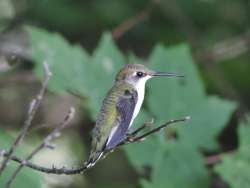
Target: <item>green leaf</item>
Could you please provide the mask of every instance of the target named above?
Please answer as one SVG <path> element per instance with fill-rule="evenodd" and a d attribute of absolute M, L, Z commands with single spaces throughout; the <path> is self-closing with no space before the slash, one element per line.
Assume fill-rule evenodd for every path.
<path fill-rule="evenodd" d="M 205 89 L 196 67 L 192 59 L 190 51 L 186 45 L 181 45 L 168 48 L 158 45 L 153 51 L 149 61 L 149 65 L 152 69 L 162 71 L 173 72 L 185 75 L 185 78 L 155 78 L 151 80 L 147 86 L 146 99 L 146 110 L 141 112 L 136 120 L 135 124 L 139 125 L 153 117 L 156 121 L 155 126 L 172 119 L 179 118 L 188 115 L 192 115 L 192 120 L 185 125 L 174 128 L 177 132 L 177 140 L 173 146 L 172 142 L 166 140 L 165 134 L 155 134 L 142 143 L 134 144 L 125 147 L 128 158 L 137 171 L 141 172 L 144 166 L 149 166 L 152 170 L 152 182 L 142 180 L 143 187 L 160 187 L 164 185 L 168 185 L 168 187 L 208 187 L 209 177 L 203 164 L 202 157 L 199 150 L 201 148 L 213 150 L 218 148 L 216 138 L 226 124 L 235 108 L 235 104 L 231 102 L 214 97 L 208 97 L 205 93 Z M 111 35 L 107 33 L 103 35 L 99 44 L 92 56 L 88 55 L 82 48 L 70 44 L 58 34 L 52 34 L 45 31 L 29 27 L 28 31 L 31 37 L 32 56 L 38 63 L 36 66 L 36 72 L 41 78 L 42 68 L 41 63 L 46 60 L 50 65 L 54 75 L 49 86 L 50 90 L 60 93 L 70 90 L 79 93 L 88 99 L 86 101 L 90 110 L 92 118 L 95 119 L 96 115 L 100 108 L 103 99 L 114 81 L 115 75 L 117 72 L 125 63 L 124 57 L 119 51 L 113 41 Z M 134 63 L 142 63 L 141 59 L 131 55 L 129 58 Z M 165 177 L 171 177 L 170 180 Z"/>
<path fill-rule="evenodd" d="M 150 60 L 150 64 L 153 69 L 156 70 L 171 72 L 176 72 L 179 74 L 185 75 L 185 78 L 156 78 L 149 83 L 149 97 L 148 101 L 150 112 L 152 112 L 157 122 L 163 122 L 168 120 L 190 115 L 192 119 L 188 122 L 186 126 L 178 126 L 178 132 L 181 138 L 195 147 L 200 147 L 212 150 L 217 148 L 216 136 L 217 136 L 226 124 L 229 118 L 236 106 L 234 103 L 214 97 L 213 98 L 205 96 L 205 91 L 201 79 L 198 74 L 198 71 L 191 57 L 188 47 L 184 45 L 180 45 L 172 48 L 165 48 L 161 46 L 157 46 L 152 53 Z"/>
<path fill-rule="evenodd" d="M 15 9 L 13 5 L 13 2 L 10 0 L 0 0 L 0 32 L 4 31 L 8 25 L 10 21 L 15 15 Z"/>
<path fill-rule="evenodd" d="M 43 76 L 43 67 L 42 63 L 46 61 L 49 65 L 53 76 L 49 84 L 49 89 L 55 92 L 60 93 L 70 90 L 77 91 L 83 94 L 88 94 L 87 87 L 87 81 L 83 78 L 88 74 L 87 67 L 89 63 L 90 65 L 88 54 L 79 46 L 74 46 L 69 44 L 63 37 L 58 34 L 51 34 L 44 30 L 33 27 L 26 27 L 31 39 L 31 54 L 33 59 L 36 63 L 36 67 L 35 71 L 40 78 L 44 77 Z"/>
<path fill-rule="evenodd" d="M 149 97 L 148 101 L 151 111 L 160 122 L 163 122 L 169 119 L 189 114 L 190 109 L 194 104 L 198 104 L 205 99 L 204 87 L 200 78 L 197 70 L 193 62 L 191 55 L 187 46 L 185 45 L 180 45 L 175 47 L 167 48 L 167 49 L 162 46 L 158 45 L 154 49 L 150 57 L 150 64 L 152 69 L 158 71 L 174 72 L 185 76 L 185 78 L 166 77 L 162 78 L 155 78 L 150 81 L 148 85 L 149 89 Z"/>
<path fill-rule="evenodd" d="M 238 134 L 240 143 L 239 149 L 237 152 L 229 154 L 225 154 L 222 158 L 222 163 L 219 164 L 215 166 L 215 171 L 229 184 L 231 188 L 248 188 L 250 184 L 250 141 L 249 137 L 250 133 L 250 121 L 247 122 L 249 123 L 243 123 L 239 126 L 238 130 Z"/>
<path fill-rule="evenodd" d="M 240 147 L 239 150 L 244 156 L 250 156 L 250 146 L 249 148 L 250 140 L 250 136 L 249 138 L 250 132 L 250 115 L 247 121 L 247 123 L 243 123 L 239 126 L 238 131 Z"/>
<path fill-rule="evenodd" d="M 142 172 L 144 167 L 148 167 L 147 166 L 151 167 L 154 162 L 161 153 L 162 149 L 156 145 L 159 143 L 156 137 L 152 137 L 154 138 L 143 140 L 145 141 L 133 144 L 130 144 L 125 147 L 126 153 L 130 162 L 135 168 L 138 172 Z"/>
<path fill-rule="evenodd" d="M 41 188 L 42 186 L 42 177 L 35 171 L 27 168 L 23 168 L 22 170 L 15 179 L 12 185 L 12 188 L 28 187 L 37 188 Z M 10 162 L 4 171 L 1 177 L 0 178 L 0 187 L 4 187 L 6 183 L 14 172 L 18 166 L 17 163 L 11 162 Z M 10 137 L 6 132 L 1 129 L 0 130 L 0 141 L 1 149 L 5 149 L 7 150 L 13 142 L 13 138 Z M 20 153 L 25 153 L 24 148 L 21 149 L 23 150 L 19 149 L 16 153 L 20 156 Z"/>
<path fill-rule="evenodd" d="M 235 103 L 220 99 L 217 97 L 206 97 L 208 98 L 196 106 L 192 106 L 190 109 L 190 115 L 192 118 L 187 124 L 183 126 L 179 126 L 178 129 L 179 138 L 186 143 L 188 143 L 193 146 L 199 148 L 203 148 L 209 150 L 213 150 L 218 148 L 217 137 L 227 123 L 230 117 L 236 106 Z"/>
<path fill-rule="evenodd" d="M 217 97 L 210 97 L 206 96 L 203 84 L 191 56 L 187 46 L 181 45 L 175 47 L 165 48 L 161 46 L 157 46 L 151 55 L 149 64 L 154 70 L 172 72 L 185 75 L 185 79 L 175 78 L 156 78 L 149 82 L 147 89 L 147 106 L 150 113 L 152 113 L 156 121 L 155 126 L 172 119 L 179 118 L 188 115 L 192 116 L 190 121 L 178 126 L 165 129 L 165 132 L 169 132 L 170 128 L 175 128 L 177 131 L 177 136 L 179 140 L 172 148 L 171 143 L 167 140 L 165 135 L 157 134 L 148 138 L 143 143 L 135 144 L 127 147 L 126 151 L 130 161 L 135 166 L 137 170 L 141 171 L 145 165 L 152 168 L 152 183 L 142 180 L 143 187 L 209 187 L 209 176 L 205 169 L 203 160 L 199 152 L 199 148 L 213 150 L 218 148 L 217 137 L 224 127 L 229 119 L 236 106 L 235 103 L 221 99 Z M 168 150 L 168 157 L 162 158 L 166 152 L 166 147 L 171 147 Z M 157 163 L 160 159 L 160 164 Z"/>
<path fill-rule="evenodd" d="M 50 66 L 51 71 L 54 75 L 49 83 L 49 90 L 59 93 L 70 91 L 77 93 L 90 99 L 88 108 L 89 107 L 93 120 L 100 108 L 102 100 L 113 83 L 115 75 L 125 62 L 124 58 L 115 45 L 112 40 L 112 36 L 108 33 L 104 34 L 97 48 L 91 57 L 79 46 L 70 44 L 58 34 L 52 34 L 40 29 L 33 27 L 26 27 L 27 30 L 31 38 L 31 52 L 33 59 L 37 62 L 35 71 L 40 78 L 42 78 L 43 72 L 42 62 L 47 62 Z"/>
<path fill-rule="evenodd" d="M 0 22 L 3 19 L 10 19 L 14 17 L 15 13 L 14 7 L 13 6 L 11 0 L 1 0 L 0 3 Z"/>
<path fill-rule="evenodd" d="M 142 180 L 141 182 L 144 188 L 170 188 L 179 187 L 192 188 L 209 187 L 209 181 L 210 181 L 208 173 L 204 165 L 203 158 L 201 154 L 196 150 L 192 147 L 189 147 L 182 143 L 183 144 L 176 143 L 172 143 L 174 144 L 169 145 L 162 150 L 163 153 L 160 156 L 157 161 L 157 163 L 152 173 L 151 181 Z"/>
<path fill-rule="evenodd" d="M 115 76 L 119 69 L 125 64 L 125 60 L 124 58 L 115 45 L 112 39 L 112 38 L 111 34 L 105 33 L 102 37 L 98 46 L 94 52 L 92 58 L 92 65 L 94 66 L 89 67 L 88 71 L 91 73 L 91 79 L 87 80 L 89 81 L 89 90 L 91 91 L 91 95 L 90 95 L 92 103 L 90 107 L 91 107 L 92 117 L 94 118 L 99 110 L 103 99 L 107 92 L 112 86 L 114 82 Z"/>

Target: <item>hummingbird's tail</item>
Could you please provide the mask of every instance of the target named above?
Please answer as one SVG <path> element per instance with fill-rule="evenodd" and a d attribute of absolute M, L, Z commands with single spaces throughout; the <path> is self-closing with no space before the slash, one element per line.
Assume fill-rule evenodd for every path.
<path fill-rule="evenodd" d="M 99 161 L 103 155 L 103 152 L 92 152 L 90 155 L 89 159 L 87 163 L 87 168 L 89 168 L 95 165 L 97 161 Z"/>

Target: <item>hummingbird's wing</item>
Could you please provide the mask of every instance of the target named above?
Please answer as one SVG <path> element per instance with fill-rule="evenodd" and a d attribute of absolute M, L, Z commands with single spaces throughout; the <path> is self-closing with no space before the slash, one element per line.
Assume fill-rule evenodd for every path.
<path fill-rule="evenodd" d="M 132 89 L 131 90 L 127 90 L 125 91 L 125 95 L 120 96 L 117 103 L 116 108 L 117 106 L 117 111 L 119 115 L 119 122 L 117 126 L 113 128 L 106 144 L 105 150 L 106 149 L 112 149 L 124 140 L 130 124 L 132 120 L 133 115 L 138 98 L 138 95 L 136 90 Z"/>

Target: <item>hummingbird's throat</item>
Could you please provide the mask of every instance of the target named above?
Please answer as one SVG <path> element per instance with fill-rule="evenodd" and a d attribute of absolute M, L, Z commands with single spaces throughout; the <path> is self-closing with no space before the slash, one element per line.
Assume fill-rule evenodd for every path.
<path fill-rule="evenodd" d="M 131 127 L 131 124 L 132 126 L 134 120 L 138 114 L 140 110 L 144 99 L 145 87 L 146 81 L 151 78 L 151 76 L 147 76 L 145 77 L 140 79 L 134 86 L 137 92 L 138 98 L 134 111 L 131 122 L 130 123 L 129 127 Z"/>

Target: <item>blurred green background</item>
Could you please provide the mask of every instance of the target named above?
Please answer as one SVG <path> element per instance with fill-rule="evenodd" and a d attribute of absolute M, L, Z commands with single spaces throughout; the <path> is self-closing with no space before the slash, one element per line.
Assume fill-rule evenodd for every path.
<path fill-rule="evenodd" d="M 166 121 L 189 115 L 193 118 L 187 123 L 169 127 L 140 143 L 132 144 L 118 149 L 83 175 L 65 176 L 43 174 L 24 168 L 12 184 L 12 188 L 78 188 L 82 187 L 95 188 L 138 188 L 250 188 L 250 121 L 249 117 L 250 95 L 250 28 L 250 0 L 139 0 L 135 1 L 107 0 L 0 0 L 0 149 L 8 149 L 23 125 L 30 102 L 40 89 L 43 76 L 42 62 L 47 62 L 50 66 L 53 76 L 49 83 L 47 93 L 26 138 L 16 153 L 23 157 L 27 156 L 63 118 L 71 106 L 76 107 L 76 115 L 71 123 L 54 142 L 56 146 L 55 150 L 44 149 L 32 159 L 34 163 L 49 167 L 54 166 L 77 167 L 87 159 L 90 146 L 92 129 L 95 123 L 95 118 L 105 94 L 112 85 L 116 72 L 127 63 L 143 63 L 155 70 L 174 72 L 186 75 L 185 80 L 173 79 L 154 79 L 147 84 L 146 95 L 142 110 L 137 119 L 135 127 L 154 118 L 154 127 Z M 11 162 L 0 178 L 0 187 L 4 187 L 17 166 Z M 77 93 L 77 97 L 70 93 Z"/>

